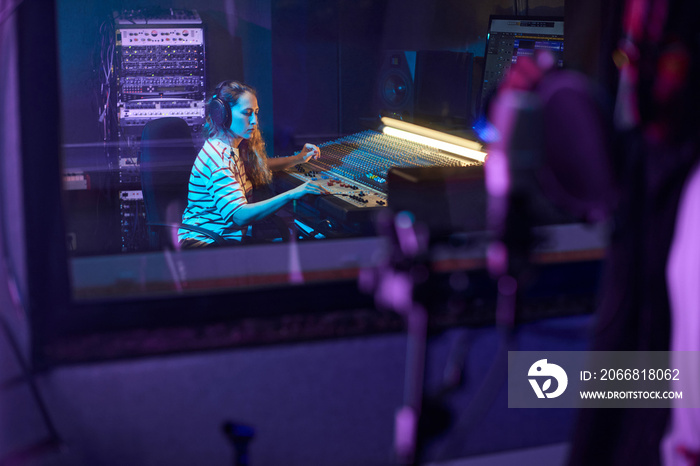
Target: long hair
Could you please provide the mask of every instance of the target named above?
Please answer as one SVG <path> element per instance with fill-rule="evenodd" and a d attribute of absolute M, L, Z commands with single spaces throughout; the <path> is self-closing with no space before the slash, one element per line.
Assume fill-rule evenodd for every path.
<path fill-rule="evenodd" d="M 246 174 L 254 186 L 260 186 L 270 183 L 272 176 L 267 164 L 267 156 L 263 138 L 257 124 L 249 139 L 243 139 L 238 148 L 245 168 Z M 257 97 L 255 90 L 251 87 L 236 81 L 225 81 L 220 83 L 208 101 L 206 118 L 203 130 L 207 138 L 213 137 L 222 134 L 230 137 L 233 136 L 229 128 L 225 128 L 219 125 L 210 117 L 210 105 L 213 99 L 218 97 L 228 104 L 230 108 L 236 105 L 241 95 L 247 92 Z"/>

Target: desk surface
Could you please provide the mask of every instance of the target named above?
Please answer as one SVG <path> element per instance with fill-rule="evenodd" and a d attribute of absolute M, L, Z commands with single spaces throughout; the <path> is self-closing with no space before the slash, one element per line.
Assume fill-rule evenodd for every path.
<path fill-rule="evenodd" d="M 71 258 L 73 294 L 76 299 L 123 298 L 244 289 L 357 279 L 359 271 L 379 265 L 387 252 L 387 240 L 380 237 L 306 241 L 202 250 L 169 251 Z M 604 226 L 571 224 L 540 227 L 534 232 L 544 240 L 534 250 L 533 261 L 537 263 L 555 263 L 597 260 L 603 258 L 606 242 L 606 230 Z M 472 232 L 460 237 L 458 245 L 440 244 L 433 246 L 430 253 L 431 269 L 436 272 L 483 269 L 489 234 L 482 232 Z"/>

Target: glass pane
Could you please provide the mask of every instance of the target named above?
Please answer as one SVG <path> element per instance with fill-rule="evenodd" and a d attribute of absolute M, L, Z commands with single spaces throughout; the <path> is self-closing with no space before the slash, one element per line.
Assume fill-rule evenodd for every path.
<path fill-rule="evenodd" d="M 453 14 L 447 14 L 438 2 L 288 2 L 276 0 L 208 0 L 180 8 L 169 4 L 141 2 L 137 9 L 125 8 L 124 2 L 108 1 L 93 5 L 81 0 L 57 1 L 63 137 L 64 195 L 74 297 L 91 299 L 180 294 L 355 279 L 359 270 L 373 265 L 384 250 L 384 239 L 376 235 L 376 217 L 389 209 L 389 177 L 393 168 L 456 170 L 481 167 L 485 154 L 471 128 L 479 109 L 488 16 L 508 9 L 496 1 L 489 9 L 452 5 Z M 484 193 L 472 199 L 467 193 L 447 203 L 440 189 L 425 183 L 418 188 L 410 184 L 400 186 L 401 198 L 423 198 L 426 214 L 453 228 L 452 212 L 478 210 Z M 250 147 L 254 132 L 258 130 L 272 168 L 278 167 L 271 182 L 254 185 L 256 157 Z M 242 82 L 256 90 L 254 108 L 238 110 L 238 96 L 231 100 L 219 83 L 231 80 Z M 178 229 L 182 222 L 218 233 L 226 244 L 221 247 L 191 248 L 194 242 L 216 243 L 207 232 Z M 274 200 L 305 183 L 317 185 L 325 194 Z M 217 92 L 223 95 L 222 114 L 207 126 L 208 104 Z M 320 157 L 300 164 L 305 144 L 320 148 Z M 469 229 L 483 230 L 483 213 L 470 219 Z M 235 134 L 234 125 L 240 123 L 257 129 L 249 134 Z M 222 160 L 196 166 L 215 152 Z M 180 120 L 179 130 L 163 128 L 172 119 Z M 556 2 L 550 12 L 562 14 L 564 5 Z M 212 179 L 221 167 L 227 179 Z M 224 146 L 206 146 L 218 139 Z"/>

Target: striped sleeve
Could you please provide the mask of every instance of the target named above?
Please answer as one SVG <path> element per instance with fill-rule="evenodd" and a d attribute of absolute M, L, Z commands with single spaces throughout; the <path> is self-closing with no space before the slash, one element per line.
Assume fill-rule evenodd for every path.
<path fill-rule="evenodd" d="M 206 189 L 213 200 L 215 206 L 221 216 L 225 221 L 233 224 L 233 214 L 241 207 L 247 203 L 245 192 L 229 166 L 226 154 L 217 152 L 214 154 L 209 153 L 215 162 L 210 176 L 206 180 Z"/>

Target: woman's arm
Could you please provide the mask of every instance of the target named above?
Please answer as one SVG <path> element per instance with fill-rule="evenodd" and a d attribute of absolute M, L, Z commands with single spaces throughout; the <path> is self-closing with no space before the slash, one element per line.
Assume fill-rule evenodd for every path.
<path fill-rule="evenodd" d="M 268 158 L 267 161 L 268 168 L 272 171 L 279 171 L 284 170 L 300 163 L 306 162 L 313 158 L 317 160 L 320 156 L 320 150 L 317 146 L 307 143 L 299 153 L 295 155 L 287 157 L 282 157 Z"/>
<path fill-rule="evenodd" d="M 239 225 L 246 225 L 263 219 L 274 213 L 285 205 L 288 201 L 299 199 L 308 194 L 327 194 L 328 192 L 324 187 L 312 182 L 308 182 L 293 189 L 263 201 L 254 203 L 246 204 L 240 207 L 233 213 L 232 218 L 233 222 Z"/>

